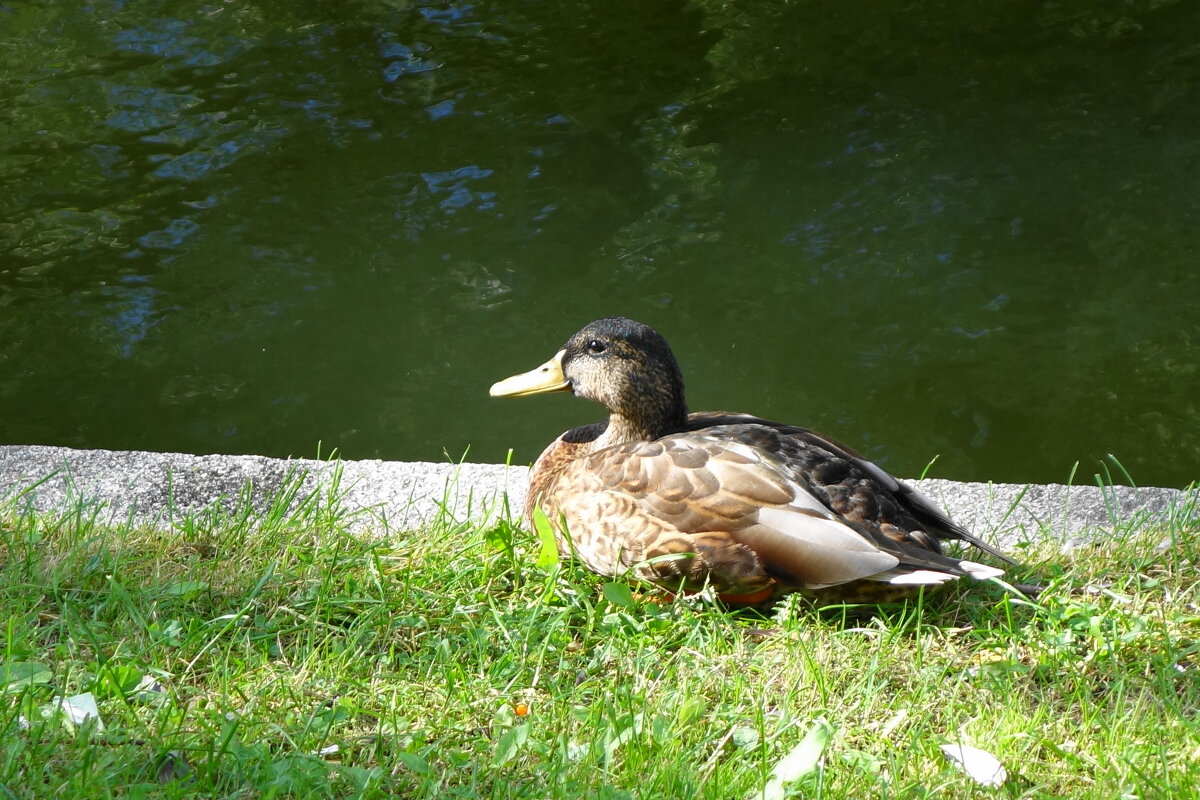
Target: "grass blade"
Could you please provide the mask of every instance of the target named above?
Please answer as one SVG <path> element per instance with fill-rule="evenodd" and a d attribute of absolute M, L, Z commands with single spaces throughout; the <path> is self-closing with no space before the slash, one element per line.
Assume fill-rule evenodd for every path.
<path fill-rule="evenodd" d="M 833 728 L 823 719 L 818 719 L 803 739 L 776 764 L 767 782 L 760 793 L 750 795 L 752 800 L 784 800 L 788 794 L 787 784 L 797 781 L 815 772 L 822 756 L 832 736 Z"/>

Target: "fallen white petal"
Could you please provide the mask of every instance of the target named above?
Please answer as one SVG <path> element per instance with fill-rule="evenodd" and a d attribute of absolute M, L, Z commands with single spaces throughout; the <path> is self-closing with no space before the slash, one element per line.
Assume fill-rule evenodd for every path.
<path fill-rule="evenodd" d="M 900 709 L 884 724 L 880 731 L 880 736 L 886 738 L 890 736 L 893 731 L 907 720 L 909 713 L 906 709 Z"/>
<path fill-rule="evenodd" d="M 999 760 L 989 752 L 965 744 L 946 744 L 939 747 L 948 760 L 963 771 L 971 778 L 982 786 L 995 788 L 1003 785 L 1007 778 L 1006 770 Z"/>
<path fill-rule="evenodd" d="M 67 698 L 55 697 L 53 701 L 56 706 L 64 712 L 70 722 L 74 725 L 81 725 L 86 720 L 93 717 L 96 721 L 96 731 L 104 731 L 104 724 L 99 714 L 95 698 L 92 693 L 88 692 Z"/>
<path fill-rule="evenodd" d="M 165 689 L 161 683 L 150 675 L 145 675 L 129 694 L 130 699 L 138 702 L 151 703 L 157 703 L 166 701 L 167 697 Z"/>

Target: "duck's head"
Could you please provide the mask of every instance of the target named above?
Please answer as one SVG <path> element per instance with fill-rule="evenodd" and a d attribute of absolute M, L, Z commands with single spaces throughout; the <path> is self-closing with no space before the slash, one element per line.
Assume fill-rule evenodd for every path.
<path fill-rule="evenodd" d="M 603 405 L 611 414 L 610 426 L 619 425 L 628 427 L 630 437 L 653 438 L 685 429 L 687 414 L 681 373 L 674 356 L 664 338 L 651 327 L 623 317 L 609 317 L 592 322 L 571 336 L 564 345 L 548 362 L 533 370 L 498 382 L 491 387 L 490 395 L 516 397 L 566 390 Z"/>

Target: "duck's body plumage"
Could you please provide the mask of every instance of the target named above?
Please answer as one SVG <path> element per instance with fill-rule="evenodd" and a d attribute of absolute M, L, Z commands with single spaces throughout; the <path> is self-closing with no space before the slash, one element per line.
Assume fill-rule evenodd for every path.
<path fill-rule="evenodd" d="M 753 602 L 791 591 L 848 602 L 881 602 L 965 576 L 980 578 L 1001 574 L 1001 570 L 942 554 L 938 538 L 959 539 L 1008 560 L 952 522 L 925 497 L 843 445 L 811 430 L 726 411 L 687 414 L 678 367 L 664 339 L 645 325 L 621 318 L 609 318 L 586 325 L 545 366 L 494 385 L 492 395 L 523 395 L 564 389 L 600 402 L 610 410 L 610 420 L 569 430 L 549 445 L 533 466 L 525 515 L 532 521 L 536 509 L 543 509 L 556 531 L 561 552 L 575 554 L 589 569 L 604 575 L 632 574 L 676 592 L 712 587 L 727 600 Z"/>

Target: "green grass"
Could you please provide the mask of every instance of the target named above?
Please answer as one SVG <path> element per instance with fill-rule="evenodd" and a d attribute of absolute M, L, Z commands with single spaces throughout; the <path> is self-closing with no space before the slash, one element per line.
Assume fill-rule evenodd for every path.
<path fill-rule="evenodd" d="M 1162 528 L 1122 530 L 1096 547 L 1061 554 L 1049 546 L 1019 554 L 1033 566 L 1011 577 L 1049 585 L 1035 603 L 1014 597 L 995 584 L 965 586 L 877 612 L 814 609 L 795 599 L 768 612 L 731 612 L 694 599 L 664 605 L 643 600 L 572 565 L 539 566 L 537 537 L 504 520 L 487 529 L 443 519 L 423 531 L 397 535 L 354 535 L 333 490 L 288 513 L 286 493 L 268 512 L 198 516 L 170 532 L 98 525 L 84 510 L 57 516 L 21 514 L 14 500 L 0 510 L 0 602 L 5 628 L 0 670 L 0 798 L 100 797 L 743 798 L 762 791 L 773 768 L 823 719 L 833 731 L 817 771 L 790 786 L 801 797 L 909 798 L 982 796 L 1092 798 L 1200 797 L 1200 592 L 1197 587 L 1198 530 L 1193 509 Z M 979 788 L 943 760 L 937 746 L 947 742 L 971 743 L 1000 757 L 1011 775 L 1002 789 Z M 67 725 L 52 709 L 54 697 L 93 693 L 105 727 Z"/>

